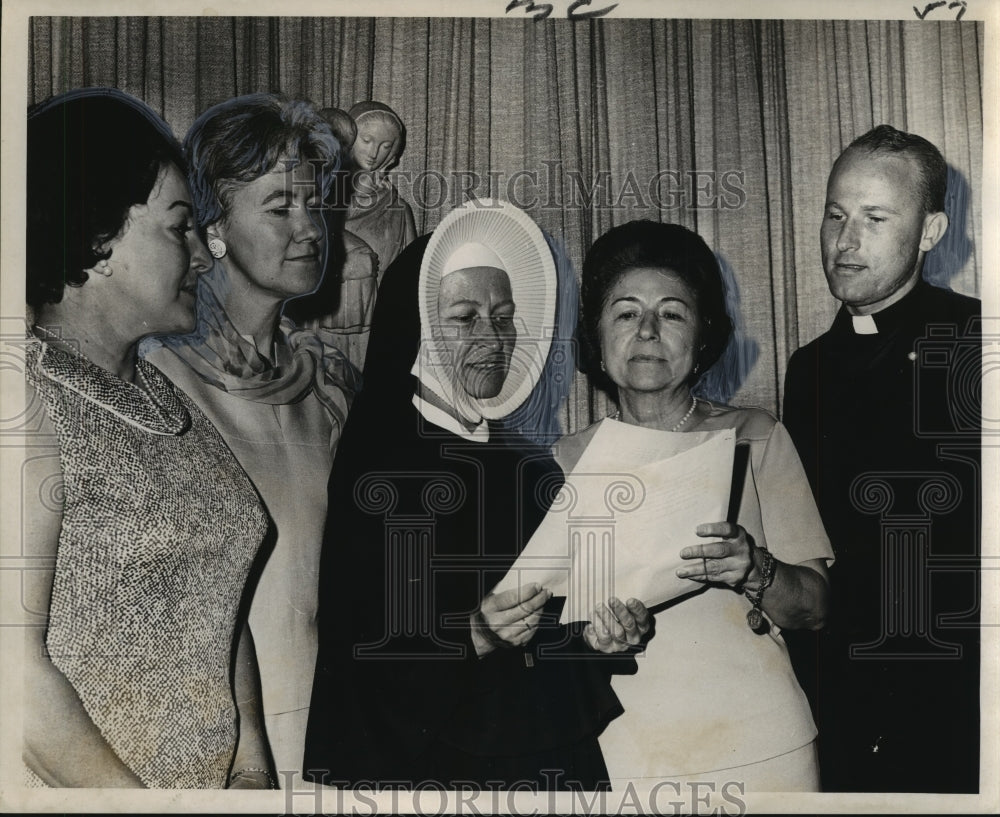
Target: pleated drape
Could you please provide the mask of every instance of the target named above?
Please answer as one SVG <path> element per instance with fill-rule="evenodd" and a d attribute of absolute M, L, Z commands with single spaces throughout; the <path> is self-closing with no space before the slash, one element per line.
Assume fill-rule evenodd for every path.
<path fill-rule="evenodd" d="M 114 85 L 149 102 L 181 135 L 205 107 L 237 94 L 270 90 L 348 109 L 356 101 L 375 98 L 392 106 L 407 124 L 407 145 L 398 168 L 400 192 L 413 204 L 418 233 L 428 231 L 469 194 L 512 197 L 565 246 L 578 271 L 588 245 L 607 228 L 637 217 L 676 222 L 697 230 L 719 254 L 739 296 L 743 375 L 727 389 L 733 403 L 779 409 L 786 361 L 794 349 L 826 330 L 836 309 L 821 271 L 818 240 L 827 176 L 834 157 L 856 136 L 882 122 L 923 135 L 939 146 L 950 164 L 950 235 L 927 259 L 927 278 L 968 294 L 979 294 L 981 272 L 982 76 L 983 25 L 975 22 L 599 19 L 594 21 L 434 18 L 129 18 L 34 18 L 30 26 L 29 102 L 85 85 Z M 608 400 L 578 377 L 561 422 L 572 431 L 607 412 Z"/>

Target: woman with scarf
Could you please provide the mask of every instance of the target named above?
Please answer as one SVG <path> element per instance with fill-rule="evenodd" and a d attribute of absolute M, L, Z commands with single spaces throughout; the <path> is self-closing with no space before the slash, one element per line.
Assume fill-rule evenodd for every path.
<path fill-rule="evenodd" d="M 538 525 L 562 482 L 562 475 L 548 451 L 504 430 L 498 422 L 526 400 L 541 372 L 550 346 L 556 299 L 556 275 L 551 252 L 540 230 L 523 212 L 503 201 L 470 202 L 447 216 L 431 236 L 411 244 L 388 271 L 376 309 L 366 368 L 366 385 L 348 423 L 330 482 L 330 508 L 321 572 L 320 648 L 306 748 L 306 777 L 340 786 L 391 785 L 415 788 L 424 783 L 544 789 L 601 788 L 608 778 L 596 737 L 620 709 L 608 681 L 619 660 L 604 660 L 597 653 L 626 653 L 621 660 L 636 668 L 628 652 L 643 642 L 648 626 L 645 608 L 635 600 L 602 603 L 586 626 L 572 629 L 557 625 L 561 600 L 534 584 L 492 593 Z"/>
<path fill-rule="evenodd" d="M 214 265 L 199 282 L 196 332 L 185 336 L 161 337 L 144 348 L 145 357 L 184 389 L 213 421 L 260 493 L 273 521 L 269 553 L 262 567 L 248 616 L 260 666 L 266 728 L 277 768 L 285 785 L 300 768 L 316 645 L 316 584 L 326 505 L 325 485 L 356 383 L 353 369 L 343 356 L 317 333 L 298 329 L 281 314 L 287 300 L 313 292 L 320 283 L 327 250 L 327 237 L 320 207 L 339 158 L 339 147 L 329 128 L 309 104 L 268 94 L 255 94 L 222 102 L 201 115 L 184 138 L 198 226 L 206 232 Z"/>

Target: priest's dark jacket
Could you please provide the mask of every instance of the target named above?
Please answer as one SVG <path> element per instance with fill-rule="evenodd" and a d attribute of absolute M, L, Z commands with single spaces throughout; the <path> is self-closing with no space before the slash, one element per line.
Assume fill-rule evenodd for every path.
<path fill-rule="evenodd" d="M 819 634 L 786 633 L 798 675 L 812 703 L 818 726 L 822 784 L 826 791 L 974 792 L 979 784 L 979 575 L 981 346 L 980 301 L 921 282 L 898 302 L 866 319 L 855 320 L 842 306 L 830 330 L 793 354 L 787 370 L 783 420 L 798 449 L 837 558 L 830 572 L 832 609 L 827 628 Z"/>

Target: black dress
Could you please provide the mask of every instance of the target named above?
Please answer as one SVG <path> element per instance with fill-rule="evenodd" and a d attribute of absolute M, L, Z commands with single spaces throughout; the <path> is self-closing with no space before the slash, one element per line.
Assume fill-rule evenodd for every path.
<path fill-rule="evenodd" d="M 819 634 L 786 633 L 796 669 L 813 705 L 818 726 L 822 784 L 826 791 L 974 792 L 978 789 L 979 745 L 979 556 L 980 368 L 979 301 L 921 283 L 902 300 L 873 316 L 878 334 L 855 334 L 850 315 L 842 308 L 829 331 L 794 354 L 788 366 L 783 419 L 799 451 L 837 558 L 831 569 L 832 609 L 827 629 Z"/>
<path fill-rule="evenodd" d="M 611 670 L 634 671 L 634 659 L 601 656 L 587 650 L 577 633 L 557 624 L 560 599 L 550 599 L 546 622 L 526 648 L 499 649 L 478 658 L 470 637 L 469 618 L 525 545 L 561 484 L 563 475 L 547 451 L 492 429 L 489 443 L 471 442 L 426 421 L 412 403 L 416 380 L 410 374 L 419 335 L 417 279 L 426 236 L 410 246 L 387 272 L 377 302 L 362 391 L 345 428 L 330 481 L 329 512 L 320 577 L 320 644 L 305 751 L 305 777 L 340 786 L 445 784 L 464 782 L 496 788 L 526 781 L 543 790 L 606 785 L 607 774 L 596 738 L 607 722 L 622 711 L 609 683 Z"/>

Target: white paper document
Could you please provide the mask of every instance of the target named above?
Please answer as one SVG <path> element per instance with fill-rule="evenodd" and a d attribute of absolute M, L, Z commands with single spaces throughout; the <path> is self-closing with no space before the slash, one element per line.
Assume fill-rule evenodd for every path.
<path fill-rule="evenodd" d="M 605 419 L 555 498 L 547 514 L 507 575 L 494 589 L 494 593 L 536 582 L 567 598 L 561 621 L 588 620 L 595 605 L 611 597 L 641 599 L 649 608 L 702 587 L 699 583 L 677 577 L 674 572 L 686 562 L 678 555 L 684 547 L 707 541 L 694 533 L 699 524 L 726 520 L 733 474 L 735 437 L 733 430 L 702 432 L 662 432 Z"/>

